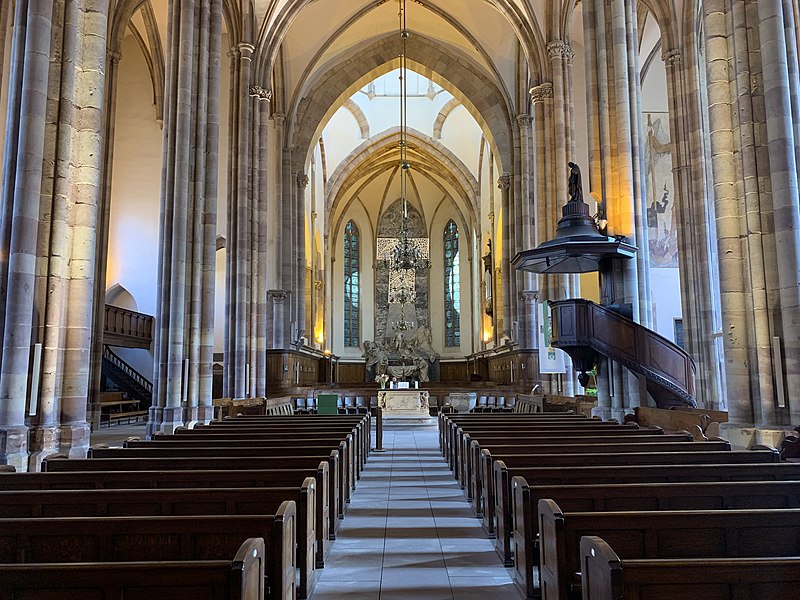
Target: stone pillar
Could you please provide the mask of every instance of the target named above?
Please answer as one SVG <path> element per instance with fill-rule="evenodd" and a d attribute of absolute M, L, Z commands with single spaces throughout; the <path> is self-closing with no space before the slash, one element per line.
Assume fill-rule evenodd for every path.
<path fill-rule="evenodd" d="M 248 396 L 248 384 L 245 380 L 249 358 L 249 346 L 251 330 L 251 316 L 250 312 L 252 241 L 257 235 L 257 229 L 252 228 L 254 198 L 250 184 L 250 159 L 252 120 L 252 99 L 250 95 L 252 58 L 254 48 L 251 44 L 241 43 L 231 49 L 231 97 L 229 137 L 229 194 L 228 199 L 226 261 L 226 306 L 224 344 L 223 396 L 240 398 Z"/>
<path fill-rule="evenodd" d="M 721 319 L 718 286 L 719 275 L 716 262 L 716 234 L 713 203 L 705 200 L 710 193 L 706 183 L 705 134 L 701 112 L 702 108 L 699 86 L 695 83 L 700 81 L 697 62 L 692 55 L 685 57 L 678 49 L 667 49 L 661 54 L 666 70 L 669 104 L 672 160 L 673 165 L 674 197 L 681 200 L 673 205 L 677 215 L 682 310 L 685 346 L 697 365 L 696 390 L 698 405 L 717 410 L 724 410 L 724 381 L 721 377 L 722 349 L 719 337 Z M 687 41 L 687 47 L 692 47 L 692 43 Z"/>
<path fill-rule="evenodd" d="M 36 470 L 45 456 L 57 452 L 76 457 L 85 455 L 89 440 L 89 426 L 86 419 L 91 343 L 96 224 L 101 183 L 100 167 L 107 18 L 107 6 L 87 0 L 61 0 L 54 2 L 16 1 L 3 174 L 0 237 L 0 317 L 3 345 L 0 366 L 0 463 L 13 464 L 19 471 Z"/>
<path fill-rule="evenodd" d="M 297 252 L 295 265 L 296 273 L 296 287 L 294 291 L 296 298 L 296 322 L 298 340 L 302 335 L 309 339 L 309 344 L 313 346 L 313 325 L 311 332 L 306 331 L 306 312 L 307 308 L 306 295 L 307 284 L 306 245 L 306 230 L 305 191 L 309 184 L 309 177 L 303 173 L 297 173 L 297 183 L 295 211 L 296 248 Z"/>
<path fill-rule="evenodd" d="M 269 118 L 271 93 L 258 86 L 256 91 L 258 100 L 254 114 L 255 123 L 252 143 L 254 159 L 253 171 L 254 209 L 252 215 L 254 222 L 250 227 L 256 234 L 252 251 L 253 255 L 251 294 L 251 338 L 250 386 L 251 394 L 257 397 L 266 397 L 267 375 L 267 363 L 266 350 L 268 346 L 268 332 L 267 325 L 268 255 L 269 225 L 268 206 L 269 190 L 268 186 L 269 146 Z"/>
<path fill-rule="evenodd" d="M 510 307 L 512 301 L 510 281 L 511 277 L 510 268 L 511 250 L 510 221 L 512 217 L 510 202 L 511 175 L 506 172 L 498 178 L 497 185 L 501 191 L 502 237 L 501 262 L 505 271 L 498 269 L 497 275 L 501 276 L 501 285 L 494 288 L 501 292 L 501 298 L 494 298 L 494 315 L 496 322 L 496 328 L 495 347 L 499 347 L 504 336 L 510 336 Z"/>
<path fill-rule="evenodd" d="M 271 349 L 289 349 L 289 329 L 290 325 L 289 302 L 287 302 L 287 297 L 290 301 L 291 292 L 287 290 L 269 290 L 267 293 L 267 317 L 268 333 L 271 333 Z"/>
<path fill-rule="evenodd" d="M 99 427 L 100 410 L 99 397 L 102 384 L 102 361 L 104 346 L 106 280 L 111 200 L 111 188 L 113 168 L 113 161 L 119 62 L 122 58 L 119 52 L 108 49 L 106 59 L 106 77 L 104 103 L 102 152 L 101 159 L 101 171 L 102 183 L 98 201 L 98 215 L 96 233 L 96 256 L 94 276 L 95 280 L 94 291 L 92 345 L 91 356 L 89 421 L 95 427 Z"/>
<path fill-rule="evenodd" d="M 157 431 L 171 431 L 187 422 L 211 419 L 214 297 L 216 234 L 216 216 L 222 10 L 220 0 L 174 0 L 170 5 L 162 183 L 159 274 L 155 344 L 154 398 L 147 427 L 148 436 Z"/>
<path fill-rule="evenodd" d="M 780 316 L 774 324 L 772 335 L 781 339 L 782 357 L 778 357 L 774 369 L 783 369 L 786 390 L 790 398 L 790 423 L 800 422 L 800 255 L 800 188 L 798 184 L 798 167 L 800 163 L 800 118 L 798 70 L 797 26 L 793 4 L 779 0 L 759 0 L 758 7 L 764 91 L 767 144 L 770 165 L 769 174 L 772 208 L 774 216 L 774 256 L 777 278 L 772 296 L 780 304 Z M 768 413 L 772 403 L 765 400 L 763 412 Z"/>
<path fill-rule="evenodd" d="M 634 261 L 614 261 L 613 269 L 606 273 L 603 300 L 605 304 L 628 305 L 635 321 L 648 327 L 651 321 L 647 232 L 642 219 L 642 208 L 644 199 L 643 156 L 640 127 L 640 97 L 638 57 L 638 36 L 635 4 L 621 0 L 587 0 L 583 9 L 585 40 L 590 167 L 589 192 L 597 193 L 606 204 L 609 235 L 624 235 L 631 244 L 640 248 Z M 609 384 L 615 403 L 620 402 L 626 409 L 640 404 L 639 381 L 624 369 L 613 368 L 611 376 L 617 378 Z"/>
<path fill-rule="evenodd" d="M 538 321 L 537 309 L 538 291 L 524 291 L 519 293 L 519 312 L 520 316 L 519 339 L 519 348 L 522 350 L 530 350 L 538 348 L 538 336 L 537 325 Z"/>
<path fill-rule="evenodd" d="M 704 3 L 710 132 L 716 218 L 726 385 L 730 393 L 727 404 L 732 425 L 771 425 L 800 419 L 800 402 L 797 391 L 800 314 L 798 308 L 798 238 L 797 133 L 797 28 L 793 10 L 785 11 L 782 1 L 772 0 L 757 4 L 742 0 Z M 776 370 L 783 370 L 787 407 L 779 407 L 780 391 L 775 388 Z M 773 356 L 772 345 L 774 337 L 780 338 L 781 356 Z"/>

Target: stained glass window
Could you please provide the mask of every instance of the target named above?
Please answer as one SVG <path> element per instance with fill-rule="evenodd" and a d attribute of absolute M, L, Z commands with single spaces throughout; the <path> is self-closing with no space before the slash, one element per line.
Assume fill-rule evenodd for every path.
<path fill-rule="evenodd" d="M 355 224 L 351 219 L 345 226 L 344 243 L 344 347 L 359 347 L 359 323 L 360 319 L 359 302 L 360 246 L 360 232 Z"/>
<path fill-rule="evenodd" d="M 460 266 L 458 232 L 458 227 L 454 221 L 450 220 L 444 230 L 443 238 L 444 246 L 444 269 L 445 279 L 444 283 L 445 335 L 445 347 L 460 347 Z"/>

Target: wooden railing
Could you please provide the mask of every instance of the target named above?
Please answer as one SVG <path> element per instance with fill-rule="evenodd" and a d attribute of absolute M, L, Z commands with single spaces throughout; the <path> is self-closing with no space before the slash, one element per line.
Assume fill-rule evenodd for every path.
<path fill-rule="evenodd" d="M 657 333 L 608 308 L 584 299 L 569 299 L 550 303 L 553 318 L 552 339 L 553 346 L 564 350 L 576 361 L 592 362 L 590 353 L 601 354 L 618 362 L 646 378 L 647 389 L 659 408 L 667 408 L 677 405 L 695 406 L 695 366 L 690 356 L 681 348 Z"/>
<path fill-rule="evenodd" d="M 149 349 L 152 342 L 154 318 L 152 316 L 124 308 L 106 304 L 105 311 L 104 344 L 124 347 Z"/>
<path fill-rule="evenodd" d="M 116 381 L 117 384 L 132 397 L 134 396 L 139 397 L 144 400 L 151 400 L 153 387 L 151 382 L 144 376 L 111 350 L 108 346 L 104 346 L 103 359 L 109 363 L 112 367 L 122 373 L 123 377 L 130 381 Z"/>

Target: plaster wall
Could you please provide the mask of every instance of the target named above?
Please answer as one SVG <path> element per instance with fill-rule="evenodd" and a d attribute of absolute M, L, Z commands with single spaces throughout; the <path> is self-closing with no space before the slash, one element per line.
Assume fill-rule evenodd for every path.
<path fill-rule="evenodd" d="M 480 126 L 465 107 L 461 105 L 454 109 L 447 118 L 442 129 L 442 136 L 439 141 L 458 157 L 473 175 L 477 176 L 479 161 L 480 142 L 482 133 Z"/>
<path fill-rule="evenodd" d="M 162 132 L 157 122 L 150 76 L 142 52 L 133 37 L 129 36 L 123 41 L 122 59 L 119 65 L 119 90 L 117 102 L 115 146 L 114 151 L 107 273 L 107 290 L 117 283 L 127 289 L 134 298 L 141 312 L 152 315 L 156 313 L 156 293 L 158 272 L 160 192 L 162 144 Z"/>

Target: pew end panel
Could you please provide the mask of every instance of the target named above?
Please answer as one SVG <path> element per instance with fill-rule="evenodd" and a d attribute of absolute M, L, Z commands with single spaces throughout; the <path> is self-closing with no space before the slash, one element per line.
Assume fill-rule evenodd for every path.
<path fill-rule="evenodd" d="M 609 545 L 598 536 L 584 536 L 581 541 L 582 600 L 630 599 L 665 600 L 679 600 L 699 598 L 732 600 L 795 597 L 800 583 L 800 557 L 780 558 L 734 558 L 669 560 L 665 559 L 621 560 Z"/>
<path fill-rule="evenodd" d="M 514 476 L 512 480 L 514 519 L 514 527 L 512 537 L 514 575 L 515 584 L 524 592 L 526 598 L 534 598 L 540 586 L 535 579 L 535 570 L 537 566 L 538 554 L 535 537 L 536 533 L 531 520 L 536 519 L 531 509 L 530 494 L 530 488 L 524 477 Z"/>

